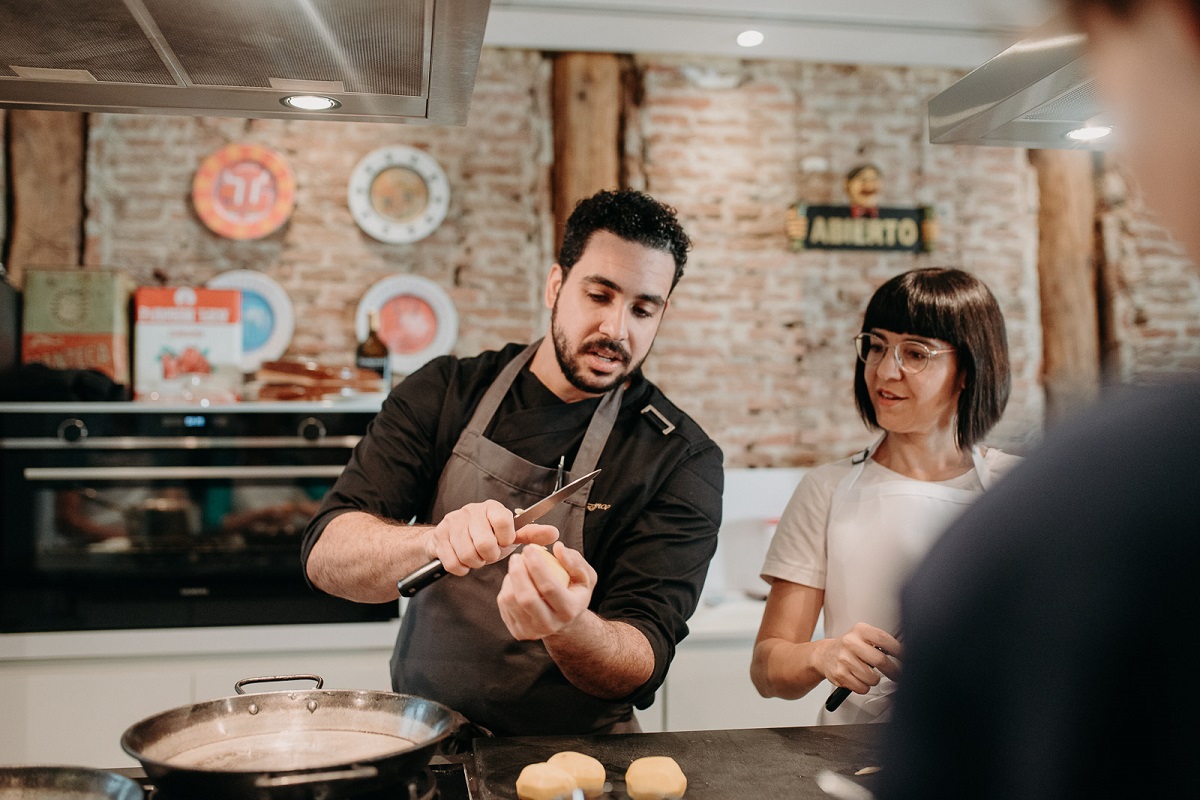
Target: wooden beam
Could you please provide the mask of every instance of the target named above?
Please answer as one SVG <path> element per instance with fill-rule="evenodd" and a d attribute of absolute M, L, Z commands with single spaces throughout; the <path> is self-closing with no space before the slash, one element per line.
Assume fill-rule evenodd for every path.
<path fill-rule="evenodd" d="M 85 114 L 78 112 L 27 110 L 10 110 L 8 114 L 9 161 L 12 198 L 12 226 L 10 231 L 7 265 L 13 285 L 22 285 L 24 268 L 32 266 L 77 266 L 81 264 L 84 203 L 85 141 Z"/>
<path fill-rule="evenodd" d="M 578 201 L 603 189 L 614 189 L 619 187 L 622 82 L 621 65 L 618 55 L 604 53 L 564 53 L 554 59 L 552 85 L 554 162 L 551 174 L 556 253 L 560 244 L 566 220 Z"/>
<path fill-rule="evenodd" d="M 1043 377 L 1047 400 L 1046 418 L 1051 424 L 1093 403 L 1100 385 L 1101 367 L 1098 284 L 1095 251 L 1096 200 L 1092 156 L 1089 152 L 1065 150 L 1030 150 L 1029 157 L 1037 172 L 1040 195 L 1038 265 L 1043 335 Z"/>

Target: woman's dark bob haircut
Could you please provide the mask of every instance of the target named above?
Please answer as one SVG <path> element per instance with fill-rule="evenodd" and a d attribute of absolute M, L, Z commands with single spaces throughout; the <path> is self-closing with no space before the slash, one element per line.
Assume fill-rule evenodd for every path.
<path fill-rule="evenodd" d="M 956 441 L 960 448 L 967 449 L 980 442 L 999 420 L 1005 408 L 1010 394 L 1011 378 L 1005 323 L 997 301 L 984 283 L 969 273 L 957 269 L 924 268 L 909 271 L 890 279 L 873 294 L 865 313 L 861 331 L 883 330 L 944 341 L 955 347 L 959 368 L 965 377 L 965 386 L 958 400 Z M 856 402 L 860 415 L 869 428 L 877 430 L 879 426 L 864 375 L 865 363 L 856 359 L 854 386 Z"/>

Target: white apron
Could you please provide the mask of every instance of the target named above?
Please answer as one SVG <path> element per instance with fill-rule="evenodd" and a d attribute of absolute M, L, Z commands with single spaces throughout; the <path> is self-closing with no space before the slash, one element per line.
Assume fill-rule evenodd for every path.
<path fill-rule="evenodd" d="M 866 485 L 859 481 L 868 460 L 885 437 L 880 437 L 872 446 L 854 458 L 852 471 L 838 484 L 831 501 L 827 531 L 827 575 L 824 599 L 824 621 L 826 637 L 842 636 L 855 624 L 862 621 L 894 634 L 899 628 L 899 597 L 902 586 L 945 528 L 979 497 L 980 491 L 904 478 Z M 885 677 L 865 695 L 851 693 L 834 713 L 821 708 L 818 724 L 844 724 L 884 721 L 896 683 Z M 991 485 L 991 476 L 979 447 L 971 448 L 975 472 L 984 491 Z"/>

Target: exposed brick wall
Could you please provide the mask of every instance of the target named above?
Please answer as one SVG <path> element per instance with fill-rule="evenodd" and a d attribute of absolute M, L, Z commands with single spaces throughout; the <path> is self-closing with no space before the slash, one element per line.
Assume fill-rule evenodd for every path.
<path fill-rule="evenodd" d="M 535 52 L 488 50 L 482 57 L 468 126 L 461 127 L 93 114 L 90 127 L 85 264 L 127 269 L 140 283 L 151 283 L 154 269 L 165 270 L 173 284 L 202 284 L 220 272 L 235 268 L 260 270 L 282 284 L 296 307 L 296 331 L 288 354 L 321 356 L 323 361 L 349 363 L 355 347 L 354 313 L 360 298 L 378 279 L 399 274 L 421 275 L 448 289 L 461 321 L 457 352 L 470 353 L 501 341 L 528 339 L 540 330 L 541 280 L 550 257 L 548 64 Z M 258 241 L 233 241 L 213 235 L 196 217 L 189 199 L 193 174 L 203 159 L 231 142 L 257 143 L 273 148 L 287 160 L 297 179 L 296 208 L 289 222 L 274 234 Z M 452 190 L 448 219 L 432 235 L 416 243 L 399 245 L 380 243 L 358 230 L 346 205 L 347 183 L 356 162 L 373 149 L 400 143 L 432 153 L 446 173 Z"/>
<path fill-rule="evenodd" d="M 872 290 L 894 274 L 919 265 L 959 265 L 981 276 L 997 294 L 1008 321 L 1015 376 L 1010 410 L 990 441 L 1017 450 L 1040 434 L 1043 403 L 1039 380 L 1041 339 L 1036 274 L 1036 180 L 1023 150 L 928 145 L 924 102 L 960 74 L 947 69 L 834 66 L 793 62 L 638 56 L 643 92 L 627 120 L 625 164 L 631 183 L 677 206 L 696 243 L 687 275 L 679 287 L 646 371 L 722 443 L 730 467 L 807 465 L 842 456 L 871 440 L 853 409 L 851 340 Z M 537 52 L 484 49 L 469 122 L 465 128 L 92 114 L 88 159 L 85 263 L 123 268 L 144 284 L 161 268 L 178 284 L 200 284 L 228 268 L 259 269 L 282 283 L 296 305 L 297 331 L 288 353 L 347 363 L 354 347 L 354 311 L 364 291 L 384 276 L 413 273 L 445 286 L 460 313 L 459 355 L 541 334 L 549 318 L 541 303 L 542 278 L 553 259 L 549 191 L 551 148 L 550 62 Z M 783 231 L 785 209 L 795 201 L 843 203 L 843 173 L 864 159 L 879 163 L 885 175 L 883 202 L 890 205 L 934 204 L 940 214 L 941 239 L 933 255 L 791 253 Z M 204 156 L 235 140 L 264 144 L 285 155 L 298 180 L 296 211 L 285 228 L 260 242 L 235 242 L 212 235 L 197 219 L 189 201 L 192 175 Z M 346 184 L 355 163 L 370 150 L 392 143 L 420 147 L 435 156 L 449 177 L 453 196 L 447 221 L 429 238 L 410 245 L 382 245 L 359 231 L 346 206 Z M 1151 235 L 1135 259 L 1123 262 L 1129 288 L 1125 375 L 1195 365 L 1196 279 L 1176 250 Z M 1154 231 L 1132 201 L 1115 215 L 1124 253 L 1132 236 Z M 1179 342 L 1192 342 L 1190 355 L 1178 356 Z"/>
<path fill-rule="evenodd" d="M 1023 150 L 928 145 L 924 101 L 960 75 L 952 70 L 838 66 L 779 61 L 762 62 L 666 57 L 639 59 L 644 88 L 643 103 L 628 132 L 629 170 L 651 193 L 677 206 L 696 242 L 688 273 L 681 282 L 647 371 L 719 437 L 731 466 L 786 466 L 813 464 L 842 456 L 870 442 L 874 435 L 865 430 L 854 408 L 852 340 L 873 289 L 893 275 L 918 266 L 958 266 L 976 273 L 992 287 L 1006 315 L 1014 363 L 1014 392 L 1005 421 L 989 439 L 1010 448 L 1038 435 L 1043 403 L 1038 377 L 1041 343 L 1036 273 L 1036 181 Z M 884 175 L 883 205 L 935 205 L 941 219 L 941 241 L 932 255 L 789 252 L 784 231 L 784 211 L 794 201 L 845 203 L 844 174 L 863 160 L 879 164 Z"/>
<path fill-rule="evenodd" d="M 1104 259 L 1113 291 L 1112 340 L 1113 351 L 1108 355 L 1109 380 L 1124 382 L 1154 382 L 1179 372 L 1200 370 L 1200 271 L 1160 223 L 1156 214 L 1147 208 L 1140 191 L 1124 171 L 1118 158 L 1108 157 L 1099 175 L 1099 222 Z"/>

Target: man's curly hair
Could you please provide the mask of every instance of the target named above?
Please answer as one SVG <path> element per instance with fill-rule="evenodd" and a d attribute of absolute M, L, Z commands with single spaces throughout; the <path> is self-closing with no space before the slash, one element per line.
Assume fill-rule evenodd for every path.
<path fill-rule="evenodd" d="M 678 221 L 675 209 L 662 203 L 639 191 L 626 189 L 614 191 L 605 190 L 578 202 L 567 221 L 557 263 L 566 271 L 575 265 L 582 255 L 592 234 L 599 230 L 607 231 L 627 241 L 670 253 L 675 263 L 675 272 L 671 288 L 673 289 L 683 274 L 691 241 Z"/>

